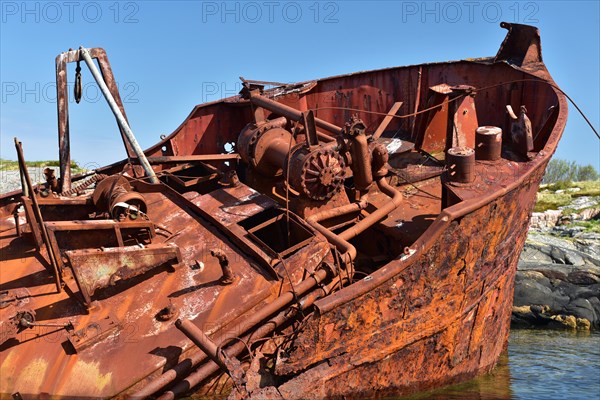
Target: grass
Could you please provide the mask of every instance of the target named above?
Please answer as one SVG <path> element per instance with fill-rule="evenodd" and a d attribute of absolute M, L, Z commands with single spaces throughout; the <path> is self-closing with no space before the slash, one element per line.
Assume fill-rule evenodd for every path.
<path fill-rule="evenodd" d="M 585 228 L 585 232 L 593 232 L 600 233 L 600 220 L 592 220 L 594 219 L 587 221 L 578 221 L 573 223 L 572 225 L 576 226 L 580 226 Z"/>
<path fill-rule="evenodd" d="M 538 212 L 543 212 L 547 210 L 558 210 L 559 207 L 569 205 L 575 198 L 585 196 L 595 197 L 596 196 L 600 196 L 600 181 L 588 181 L 584 182 L 559 182 L 541 186 L 537 196 L 537 201 L 533 211 Z M 580 189 L 578 191 L 574 191 L 575 187 Z M 559 193 L 555 193 L 558 191 L 562 191 Z"/>
<path fill-rule="evenodd" d="M 568 194 L 541 193 L 538 193 L 537 198 L 536 204 L 534 208 L 534 212 L 543 212 L 549 210 L 558 210 L 559 207 L 567 205 L 571 203 L 572 197 Z"/>
<path fill-rule="evenodd" d="M 59 161 L 55 160 L 47 160 L 45 161 L 26 161 L 25 163 L 27 167 L 36 167 L 40 168 L 45 167 L 56 167 L 60 166 Z M 11 160 L 0 159 L 0 170 L 18 170 L 18 162 Z M 82 170 L 80 166 L 74 161 L 71 161 L 71 168 L 75 170 Z"/>
<path fill-rule="evenodd" d="M 572 197 L 591 196 L 600 196 L 600 181 L 569 182 L 562 181 L 556 183 L 544 185 L 540 186 L 540 193 L 551 192 L 555 192 L 559 190 L 567 191 Z M 579 187 L 580 191 L 571 191 L 568 189 L 574 189 Z"/>

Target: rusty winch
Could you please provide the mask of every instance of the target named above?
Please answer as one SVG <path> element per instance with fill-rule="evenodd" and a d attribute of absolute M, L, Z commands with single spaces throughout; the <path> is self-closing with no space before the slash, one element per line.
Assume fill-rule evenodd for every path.
<path fill-rule="evenodd" d="M 133 191 L 131 186 L 127 179 L 119 175 L 115 175 L 99 181 L 93 193 L 92 198 L 94 204 L 99 211 L 108 212 L 113 219 L 118 220 L 124 220 L 128 218 L 134 220 L 147 213 L 147 206 L 144 197 L 139 193 Z"/>

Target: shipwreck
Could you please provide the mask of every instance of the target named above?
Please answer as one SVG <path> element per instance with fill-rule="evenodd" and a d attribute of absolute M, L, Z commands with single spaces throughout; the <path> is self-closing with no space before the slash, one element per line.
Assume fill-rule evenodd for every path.
<path fill-rule="evenodd" d="M 539 31 L 531 26 L 501 23 L 509 31 L 496 56 L 369 71 L 292 84 L 243 80 L 241 94 L 195 107 L 179 128 L 143 152 L 131 130 L 105 51 L 99 48 L 69 50 L 56 58 L 60 170 L 46 169 L 46 182 L 33 183 L 25 165 L 27 145 L 15 140 L 23 188 L 0 197 L 0 393 L 15 398 L 175 398 L 191 394 L 197 397 L 275 399 L 368 398 L 406 394 L 461 381 L 491 371 L 507 344 L 517 259 L 522 248 L 539 183 L 564 129 L 567 116 L 566 100 L 542 62 Z M 81 64 L 86 64 L 115 115 L 127 156 L 123 161 L 82 174 L 71 174 L 67 63 L 77 63 L 76 82 L 81 82 Z"/>

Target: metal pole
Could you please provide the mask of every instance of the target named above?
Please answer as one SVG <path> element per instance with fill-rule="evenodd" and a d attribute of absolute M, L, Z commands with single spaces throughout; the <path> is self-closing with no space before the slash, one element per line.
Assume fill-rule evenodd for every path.
<path fill-rule="evenodd" d="M 45 225 L 43 219 L 36 195 L 34 191 L 27 167 L 26 166 L 21 143 L 15 136 L 14 140 L 18 158 L 19 167 L 28 188 L 33 206 L 33 210 L 38 223 L 39 223 L 44 243 L 46 247 L 49 259 L 54 272 L 56 288 L 58 293 L 62 293 L 61 277 L 58 268 L 58 264 L 56 260 L 56 256 L 50 243 L 47 230 Z M 30 221 L 33 227 L 34 222 L 35 221 Z"/>
<path fill-rule="evenodd" d="M 116 118 L 119 125 L 122 129 L 133 150 L 140 161 L 141 165 L 150 181 L 150 182 L 155 184 L 159 183 L 154 171 L 150 165 L 144 153 L 115 101 L 104 80 L 93 61 L 87 49 L 83 47 L 80 47 L 80 52 L 101 90 Z"/>

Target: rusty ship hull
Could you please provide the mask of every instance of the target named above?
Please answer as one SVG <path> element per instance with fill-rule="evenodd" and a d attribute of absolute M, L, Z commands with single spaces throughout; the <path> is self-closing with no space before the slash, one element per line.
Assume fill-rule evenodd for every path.
<path fill-rule="evenodd" d="M 407 394 L 466 380 L 492 370 L 507 344 L 516 267 L 543 172 L 560 139 L 567 119 L 567 102 L 543 65 L 538 29 L 524 25 L 502 24 L 509 32 L 496 57 L 369 71 L 289 85 L 244 80 L 244 90 L 237 96 L 197 106 L 176 131 L 142 153 L 131 133 L 106 55 L 102 49 L 72 50 L 57 57 L 60 177 L 47 170 L 47 182 L 34 185 L 24 167 L 24 145 L 15 141 L 22 168 L 23 189 L 0 197 L 1 226 L 0 339 L 1 397 L 106 398 L 177 398 L 184 395 L 268 399 L 372 398 Z M 126 149 L 128 159 L 79 176 L 71 176 L 66 78 L 66 63 L 98 59 L 98 85 L 105 85 Z"/>

